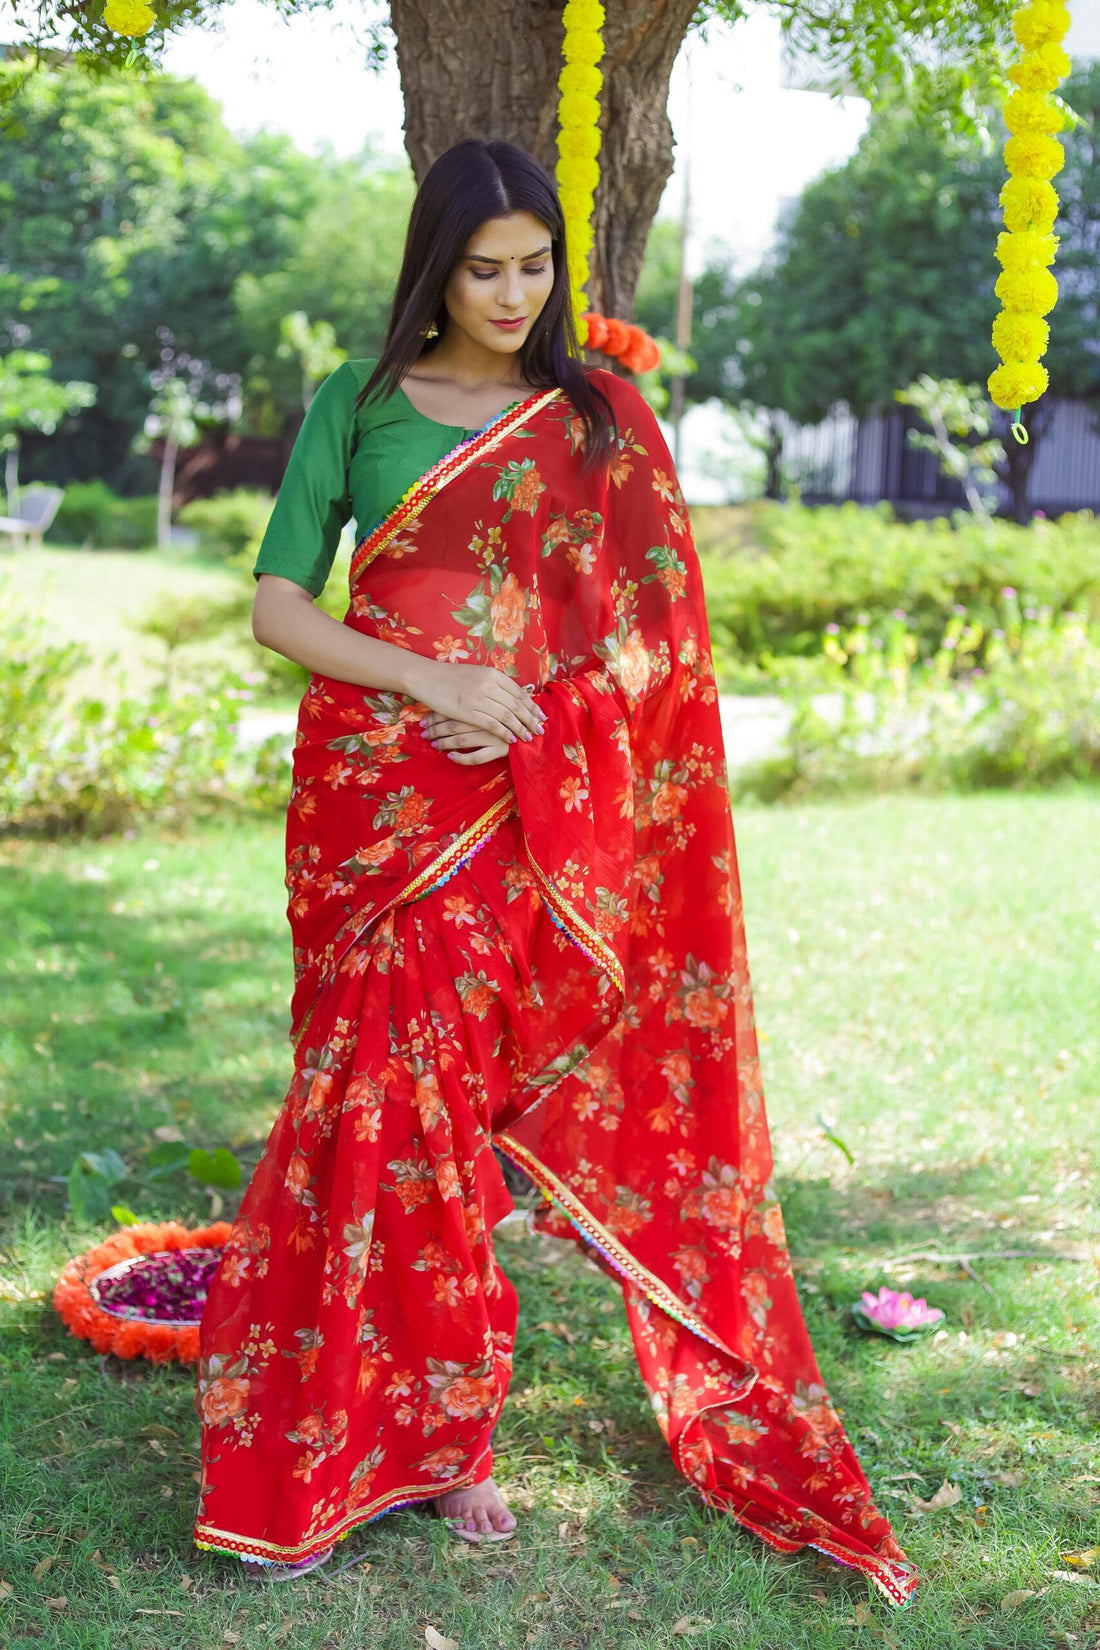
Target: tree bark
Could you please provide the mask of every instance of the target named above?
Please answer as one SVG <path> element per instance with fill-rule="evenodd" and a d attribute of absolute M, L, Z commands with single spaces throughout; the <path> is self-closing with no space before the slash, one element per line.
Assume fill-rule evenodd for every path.
<path fill-rule="evenodd" d="M 1025 444 L 1020 443 L 1011 435 L 1011 418 L 1006 414 L 1002 415 L 1003 430 L 998 431 L 1005 453 L 1004 463 L 995 467 L 999 476 L 1009 489 L 1012 497 L 1012 519 L 1016 524 L 1029 525 L 1031 514 L 1028 493 L 1031 472 L 1038 447 L 1052 422 L 1052 408 L 1048 397 L 1029 408 L 1025 408 L 1024 417 L 1030 440 Z"/>
<path fill-rule="evenodd" d="M 558 77 L 561 66 L 563 0 L 478 0 L 476 7 L 459 0 L 390 0 L 405 107 L 405 145 L 418 181 L 439 153 L 464 137 L 505 138 L 531 151 L 553 176 L 556 160 Z M 590 308 L 610 316 L 630 320 L 647 237 L 673 164 L 673 136 L 666 109 L 671 68 L 697 7 L 697 0 L 607 0 L 602 63 L 600 180 L 594 212 L 595 247 L 587 293 Z"/>
<path fill-rule="evenodd" d="M 14 444 L 6 449 L 5 458 L 5 487 L 7 515 L 14 518 L 18 516 L 21 502 L 18 475 L 20 448 L 20 440 L 17 434 Z"/>
<path fill-rule="evenodd" d="M 178 444 L 166 437 L 164 443 L 158 492 L 157 531 L 158 548 L 164 549 L 170 544 L 173 491 Z"/>
<path fill-rule="evenodd" d="M 764 449 L 766 466 L 764 497 L 775 500 L 781 500 L 784 495 L 783 489 L 782 466 L 784 439 L 782 427 L 778 417 L 773 414 L 768 421 L 767 441 Z"/>

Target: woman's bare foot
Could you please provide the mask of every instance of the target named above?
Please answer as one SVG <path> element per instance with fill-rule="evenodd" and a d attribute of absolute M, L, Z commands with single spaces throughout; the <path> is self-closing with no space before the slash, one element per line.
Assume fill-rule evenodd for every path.
<path fill-rule="evenodd" d="M 517 1521 L 506 1505 L 492 1477 L 477 1484 L 449 1491 L 434 1498 L 439 1515 L 448 1521 L 457 1536 L 469 1540 L 504 1540 L 515 1530 Z"/>

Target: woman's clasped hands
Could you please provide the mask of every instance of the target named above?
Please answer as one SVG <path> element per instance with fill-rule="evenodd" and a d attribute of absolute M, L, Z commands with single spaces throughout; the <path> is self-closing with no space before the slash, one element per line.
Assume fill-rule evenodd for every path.
<path fill-rule="evenodd" d="M 458 764 L 478 765 L 505 757 L 515 739 L 530 740 L 543 731 L 547 716 L 532 700 L 533 691 L 491 666 L 451 664 L 433 661 L 430 675 L 417 692 L 418 699 L 432 708 L 421 724 L 423 736 Z"/>

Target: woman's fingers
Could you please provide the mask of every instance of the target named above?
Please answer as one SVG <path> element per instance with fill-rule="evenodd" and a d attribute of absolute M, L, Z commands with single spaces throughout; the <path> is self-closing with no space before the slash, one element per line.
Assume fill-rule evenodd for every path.
<path fill-rule="evenodd" d="M 490 667 L 485 667 L 482 677 L 459 714 L 434 710 L 425 715 L 421 723 L 423 736 L 434 741 L 457 733 L 475 731 L 494 740 L 532 737 L 542 731 L 546 721 L 545 714 L 532 698 L 533 691 Z M 463 671 L 469 667 L 455 667 Z"/>
<path fill-rule="evenodd" d="M 473 749 L 498 741 L 489 740 L 484 731 L 474 728 L 464 728 L 460 731 L 449 734 L 441 735 L 432 741 L 433 747 L 442 751 Z"/>
<path fill-rule="evenodd" d="M 533 733 L 540 732 L 545 721 L 545 713 L 534 701 L 529 690 L 519 684 L 512 682 L 510 678 L 504 678 L 505 683 L 513 689 L 511 709 L 525 727 Z"/>
<path fill-rule="evenodd" d="M 496 741 L 477 749 L 466 751 L 458 750 L 447 753 L 450 760 L 462 765 L 477 765 L 508 757 L 508 743 L 500 741 Z"/>
<path fill-rule="evenodd" d="M 508 691 L 500 695 L 501 702 L 498 713 L 510 729 L 520 737 L 541 732 L 545 719 L 540 707 L 536 706 L 524 689 L 506 678 L 501 678 L 501 686 Z"/>

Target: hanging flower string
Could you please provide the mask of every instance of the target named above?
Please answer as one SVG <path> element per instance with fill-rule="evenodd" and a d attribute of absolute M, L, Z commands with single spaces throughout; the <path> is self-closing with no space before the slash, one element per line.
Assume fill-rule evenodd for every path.
<path fill-rule="evenodd" d="M 156 23 L 154 10 L 143 0 L 107 0 L 102 19 L 107 27 L 117 34 L 130 38 L 144 36 Z M 137 57 L 136 46 L 132 45 L 125 62 L 125 67 L 130 67 Z"/>
<path fill-rule="evenodd" d="M 651 370 L 658 365 L 661 355 L 659 347 L 654 339 L 639 326 L 602 316 L 593 312 L 587 312 L 581 317 L 587 327 L 587 344 L 590 349 L 598 350 L 621 361 L 633 372 L 640 373 Z"/>
<path fill-rule="evenodd" d="M 581 343 L 586 342 L 583 315 L 593 240 L 592 213 L 599 172 L 598 156 L 601 144 L 599 95 L 604 78 L 598 65 L 603 55 L 602 30 L 606 14 L 600 0 L 568 0 L 564 8 L 563 66 L 557 79 L 560 92 L 556 177 L 565 220 L 570 282 L 575 322 Z"/>
<path fill-rule="evenodd" d="M 598 65 L 604 54 L 602 31 L 606 15 L 601 0 L 567 0 L 564 10 L 563 66 L 559 75 L 559 124 L 556 175 L 564 216 L 574 320 L 579 342 L 591 349 L 604 351 L 637 373 L 653 369 L 661 359 L 658 345 L 639 327 L 587 311 L 586 293 L 593 245 L 593 205 L 600 174 L 598 158 L 601 145 L 599 121 L 603 75 Z"/>
<path fill-rule="evenodd" d="M 993 323 L 992 342 L 1003 363 L 988 377 L 987 386 L 995 405 L 1014 412 L 1011 432 L 1023 444 L 1029 437 L 1021 421 L 1022 404 L 1037 400 L 1048 388 L 1049 374 L 1040 361 L 1049 341 L 1049 324 L 1043 317 L 1054 307 L 1059 291 L 1051 269 L 1059 239 L 1052 232 L 1060 200 L 1051 180 L 1064 164 L 1064 148 L 1054 135 L 1062 128 L 1065 116 L 1051 95 L 1072 66 L 1061 44 L 1071 22 L 1064 0 L 1024 0 L 1012 18 L 1013 33 L 1023 52 L 1007 71 L 1015 87 L 1006 104 L 1005 119 L 1010 135 L 1003 148 L 1009 175 L 999 196 L 1006 230 L 998 235 L 996 257 L 1003 268 L 994 289 L 1003 306 Z"/>

